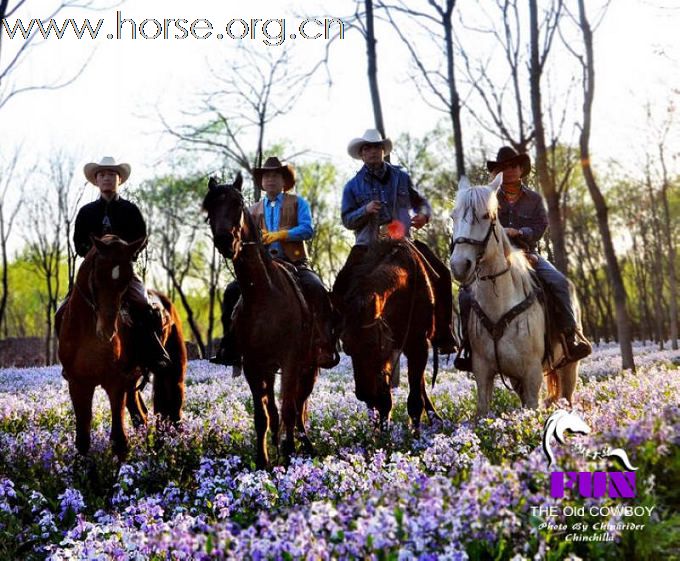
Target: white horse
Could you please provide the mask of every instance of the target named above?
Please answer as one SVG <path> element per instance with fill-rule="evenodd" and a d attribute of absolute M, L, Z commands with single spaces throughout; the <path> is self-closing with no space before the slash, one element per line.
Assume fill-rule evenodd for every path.
<path fill-rule="evenodd" d="M 477 414 L 482 417 L 488 413 L 496 372 L 508 376 L 523 405 L 536 409 L 544 374 L 548 377 L 548 403 L 563 397 L 571 403 L 577 377 L 578 362 L 563 365 L 564 351 L 558 335 L 551 342 L 552 354 L 545 352 L 545 317 L 541 303 L 537 297 L 537 288 L 530 273 L 530 266 L 523 252 L 514 249 L 497 219 L 498 202 L 496 193 L 503 179 L 499 173 L 490 186 L 471 186 L 466 177 L 461 178 L 453 214 L 454 223 L 453 248 L 450 263 L 454 279 L 464 285 L 469 285 L 473 296 L 472 307 L 467 327 L 472 353 L 472 366 L 477 386 Z M 580 328 L 580 312 L 576 303 L 578 324 Z M 570 282 L 572 297 L 577 302 L 574 289 Z"/>

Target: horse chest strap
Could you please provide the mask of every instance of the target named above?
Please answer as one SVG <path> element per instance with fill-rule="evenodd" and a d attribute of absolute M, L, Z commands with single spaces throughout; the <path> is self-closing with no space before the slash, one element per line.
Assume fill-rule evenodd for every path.
<path fill-rule="evenodd" d="M 533 303 L 536 297 L 535 291 L 532 291 L 524 300 L 506 312 L 497 322 L 493 323 L 483 310 L 477 300 L 473 298 L 471 302 L 472 307 L 479 317 L 482 324 L 489 333 L 495 342 L 501 339 L 507 326 L 513 320 L 519 315 L 528 309 Z"/>

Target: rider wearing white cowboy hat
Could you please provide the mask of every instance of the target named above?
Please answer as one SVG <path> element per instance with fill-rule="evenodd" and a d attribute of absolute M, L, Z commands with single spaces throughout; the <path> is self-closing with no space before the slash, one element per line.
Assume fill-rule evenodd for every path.
<path fill-rule="evenodd" d="M 117 189 L 128 180 L 132 167 L 126 163 L 118 163 L 113 157 L 105 156 L 98 162 L 88 162 L 83 169 L 86 179 L 100 190 L 100 198 L 82 207 L 76 216 L 73 241 L 77 254 L 84 258 L 92 247 L 91 237 L 101 237 L 107 234 L 115 235 L 129 243 L 147 237 L 147 228 L 139 208 L 133 203 L 120 197 Z M 146 290 L 141 280 L 137 275 L 133 275 L 126 296 L 137 332 L 134 338 L 139 343 L 137 352 L 144 366 L 153 369 L 161 369 L 169 366 L 170 358 L 158 338 L 160 327 L 160 317 L 157 311 L 149 304 Z"/>
<path fill-rule="evenodd" d="M 355 233 L 355 243 L 342 270 L 338 274 L 333 289 L 334 301 L 340 307 L 351 278 L 353 269 L 365 257 L 369 244 L 379 238 L 382 226 L 392 223 L 406 237 L 410 237 L 410 227 L 418 229 L 428 224 L 432 211 L 428 202 L 413 186 L 410 176 L 400 168 L 383 160 L 392 151 L 393 145 L 389 138 L 384 138 L 376 129 L 367 129 L 363 135 L 350 141 L 347 149 L 351 158 L 363 160 L 364 165 L 344 187 L 341 212 L 343 225 Z M 415 240 L 414 244 L 436 273 L 431 280 L 435 295 L 435 335 L 432 342 L 442 353 L 449 354 L 456 351 L 457 343 L 452 332 L 452 294 L 451 275 L 448 267 L 422 242 Z"/>

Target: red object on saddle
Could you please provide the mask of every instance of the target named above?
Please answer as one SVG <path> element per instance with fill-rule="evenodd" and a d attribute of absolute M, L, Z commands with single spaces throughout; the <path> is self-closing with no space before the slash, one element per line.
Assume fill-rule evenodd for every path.
<path fill-rule="evenodd" d="M 387 235 L 392 239 L 400 239 L 404 238 L 405 234 L 405 228 L 401 221 L 396 220 L 392 220 L 387 227 Z"/>

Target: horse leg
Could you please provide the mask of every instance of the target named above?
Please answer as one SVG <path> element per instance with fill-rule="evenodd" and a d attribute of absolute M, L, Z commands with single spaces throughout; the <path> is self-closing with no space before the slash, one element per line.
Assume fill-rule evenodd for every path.
<path fill-rule="evenodd" d="M 267 384 L 265 380 L 255 372 L 253 372 L 252 367 L 246 363 L 245 366 L 245 375 L 251 390 L 253 398 L 254 412 L 254 422 L 256 433 L 256 465 L 258 469 L 267 469 L 269 465 L 269 461 L 266 442 L 266 436 L 269 426 L 269 419 L 267 411 Z"/>
<path fill-rule="evenodd" d="M 290 366 L 282 368 L 281 383 L 282 409 L 281 413 L 285 435 L 282 447 L 282 451 L 286 462 L 295 451 L 294 433 L 297 415 L 296 398 L 298 391 L 300 376 L 300 367 L 292 368 Z"/>
<path fill-rule="evenodd" d="M 296 399 L 297 411 L 297 419 L 296 423 L 299 437 L 306 454 L 315 455 L 315 450 L 306 430 L 307 406 L 307 401 L 314 387 L 319 371 L 317 367 L 311 367 L 304 372 L 298 387 L 298 394 Z"/>
<path fill-rule="evenodd" d="M 275 394 L 275 372 L 272 372 L 267 375 L 267 382 L 266 403 L 269 420 L 269 425 L 271 432 L 271 439 L 276 455 L 276 459 L 278 462 L 280 433 L 280 419 Z"/>
<path fill-rule="evenodd" d="M 543 380 L 543 373 L 542 366 L 539 362 L 526 370 L 526 374 L 524 379 L 522 382 L 522 388 L 521 399 L 523 407 L 526 407 L 534 409 L 538 407 L 538 400 L 541 387 Z"/>
<path fill-rule="evenodd" d="M 416 436 L 420 433 L 420 423 L 425 404 L 424 396 L 426 396 L 424 376 L 424 372 L 427 362 L 427 357 L 428 349 L 426 339 L 411 346 L 405 354 L 407 355 L 409 391 L 407 402 L 407 408 L 414 432 Z"/>
<path fill-rule="evenodd" d="M 473 359 L 474 373 L 477 389 L 477 417 L 484 417 L 488 415 L 490 402 L 493 393 L 493 389 L 495 373 L 495 369 L 487 364 L 485 360 L 480 358 L 476 360 Z"/>
<path fill-rule="evenodd" d="M 578 375 L 578 370 L 579 362 L 573 362 L 566 365 L 558 371 L 560 382 L 561 393 L 560 397 L 565 398 L 568 402 L 571 407 L 573 395 L 577 381 Z"/>
<path fill-rule="evenodd" d="M 121 462 L 124 461 L 128 453 L 128 443 L 124 423 L 124 412 L 126 405 L 126 387 L 122 384 L 118 384 L 114 386 L 106 388 L 110 403 L 111 411 L 111 419 L 112 423 L 110 437 L 112 444 L 113 451 Z"/>
<path fill-rule="evenodd" d="M 154 412 L 176 424 L 181 420 L 181 412 L 185 396 L 185 371 L 186 359 L 185 354 L 180 347 L 183 344 L 177 331 L 174 327 L 165 345 L 167 351 L 171 359 L 171 364 L 161 372 L 154 373 L 153 386 Z"/>
<path fill-rule="evenodd" d="M 148 410 L 144 402 L 140 391 L 137 390 L 137 380 L 131 380 L 126 390 L 127 392 L 126 405 L 132 421 L 133 426 L 136 428 L 147 424 Z"/>
<path fill-rule="evenodd" d="M 76 448 L 80 454 L 85 455 L 88 453 L 90 446 L 90 438 L 92 414 L 92 402 L 95 386 L 84 385 L 71 381 L 69 383 L 69 390 L 76 418 Z"/>

